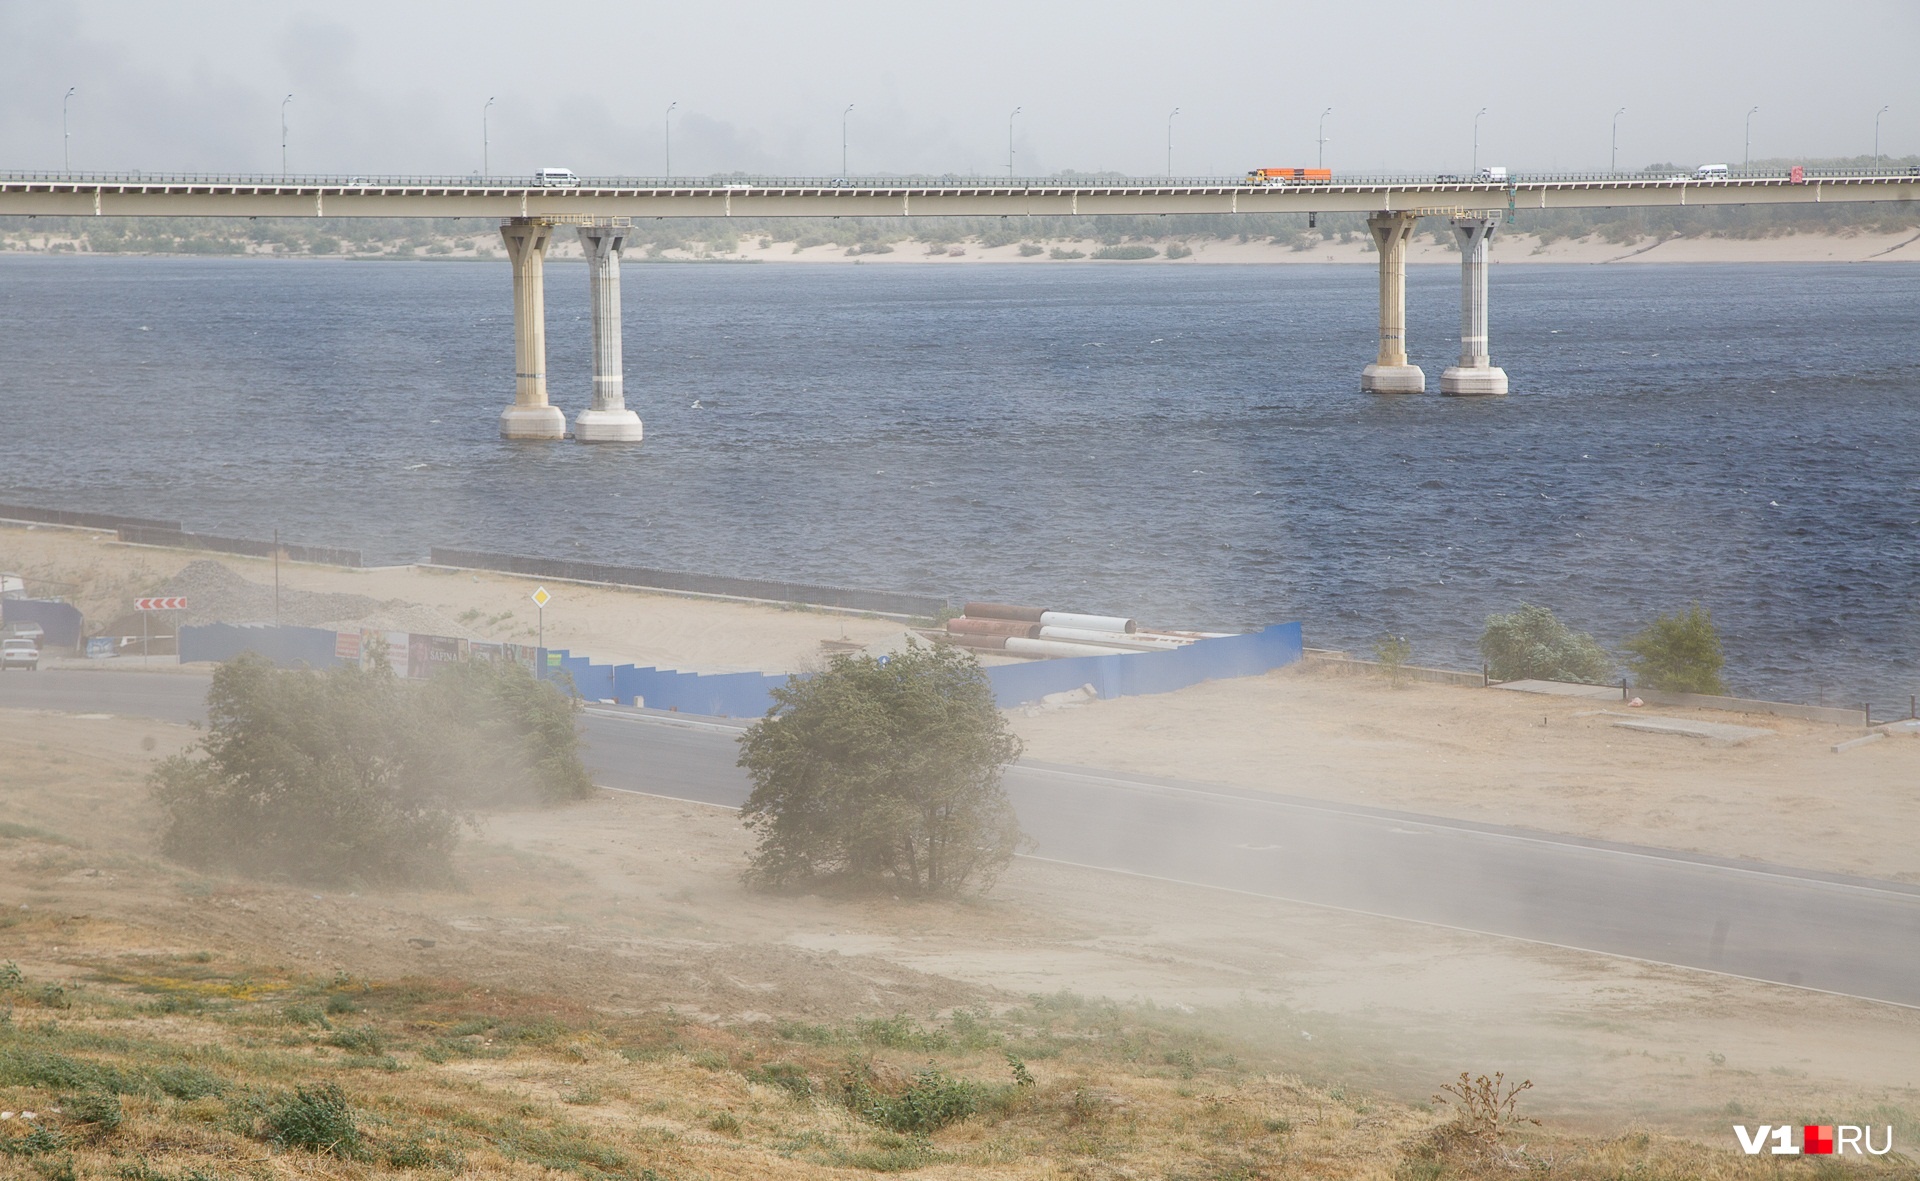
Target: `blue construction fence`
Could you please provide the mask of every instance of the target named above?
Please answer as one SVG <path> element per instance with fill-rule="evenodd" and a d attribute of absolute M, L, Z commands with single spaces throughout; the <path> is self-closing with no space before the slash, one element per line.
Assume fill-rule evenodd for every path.
<path fill-rule="evenodd" d="M 772 704 L 772 691 L 789 678 L 757 672 L 703 674 L 627 664 L 603 664 L 561 649 L 547 650 L 401 633 L 343 633 L 311 628 L 213 624 L 180 628 L 180 661 L 223 661 L 245 650 L 261 653 L 281 666 L 322 668 L 361 661 L 376 636 L 386 644 L 392 666 L 405 676 L 428 676 L 437 665 L 467 659 L 509 659 L 532 665 L 548 676 L 565 673 L 579 697 L 707 716 L 744 718 L 763 716 Z M 987 668 L 998 706 L 1009 708 L 1090 685 L 1101 699 L 1171 692 L 1210 680 L 1259 675 L 1298 661 L 1302 655 L 1302 624 L 1289 622 L 1249 634 L 1205 639 L 1174 650 L 1053 659 Z"/>

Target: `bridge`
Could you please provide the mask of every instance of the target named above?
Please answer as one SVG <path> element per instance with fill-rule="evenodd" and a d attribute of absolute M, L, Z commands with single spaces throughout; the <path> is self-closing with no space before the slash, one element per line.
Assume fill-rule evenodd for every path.
<path fill-rule="evenodd" d="M 1497 225 L 1523 209 L 1911 202 L 1920 198 L 1920 171 L 1793 171 L 1715 175 L 1581 174 L 1517 175 L 1502 179 L 1419 176 L 1343 177 L 1320 183 L 1255 184 L 1244 178 L 1171 178 L 1146 180 L 802 178 L 587 178 L 560 186 L 489 177 L 283 177 L 184 175 L 0 173 L 0 214 L 34 216 L 497 217 L 513 271 L 516 348 L 516 401 L 501 413 L 501 435 L 516 439 L 561 439 L 567 434 L 566 416 L 549 402 L 545 374 L 544 259 L 556 227 L 575 225 L 589 265 L 595 365 L 592 404 L 576 418 L 573 436 L 580 441 L 639 442 L 643 425 L 623 401 L 619 265 L 632 220 L 645 218 L 1194 215 L 1363 213 L 1379 254 L 1379 349 L 1360 377 L 1363 391 L 1382 394 L 1424 393 L 1427 379 L 1405 350 L 1405 252 L 1421 217 L 1446 217 L 1459 240 L 1462 260 L 1461 347 L 1457 363 L 1441 373 L 1443 395 L 1505 395 L 1508 376 L 1490 361 L 1487 252 Z"/>

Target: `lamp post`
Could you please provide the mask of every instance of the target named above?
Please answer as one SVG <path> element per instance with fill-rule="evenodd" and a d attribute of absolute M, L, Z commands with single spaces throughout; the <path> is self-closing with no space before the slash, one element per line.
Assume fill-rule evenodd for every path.
<path fill-rule="evenodd" d="M 63 173 L 71 174 L 70 157 L 70 133 L 68 127 L 68 105 L 72 96 L 76 93 L 78 87 L 70 87 L 63 98 Z M 1876 156 L 1878 139 L 1878 122 L 1876 117 Z"/>
<path fill-rule="evenodd" d="M 846 179 L 848 171 L 847 161 L 848 155 L 848 118 L 855 105 L 850 103 L 843 111 L 842 126 L 842 146 L 843 150 L 842 167 L 840 173 L 842 180 Z"/>
<path fill-rule="evenodd" d="M 1482 107 L 1475 115 L 1473 125 L 1473 171 L 1477 176 L 1478 170 L 1477 160 L 1478 144 L 1478 126 L 1480 118 L 1487 113 L 1487 108 Z"/>
<path fill-rule="evenodd" d="M 1317 167 L 1324 168 L 1324 146 L 1327 140 L 1324 134 L 1324 125 L 1326 117 L 1332 113 L 1335 108 L 1329 107 L 1322 111 L 1319 122 L 1319 133 L 1317 139 L 1318 148 Z"/>
<path fill-rule="evenodd" d="M 1743 172 L 1747 170 L 1750 162 L 1751 132 L 1751 121 L 1753 114 L 1757 113 L 1760 108 L 1754 105 L 1749 111 L 1746 116 L 1745 146 L 1743 150 Z"/>
<path fill-rule="evenodd" d="M 1618 108 L 1614 114 L 1612 124 L 1612 149 L 1610 159 L 1610 174 L 1617 174 L 1617 136 L 1618 120 L 1621 114 L 1625 113 L 1626 108 Z"/>
<path fill-rule="evenodd" d="M 663 117 L 665 131 L 664 170 L 664 177 L 670 180 L 671 176 L 671 115 L 677 107 L 677 101 L 669 104 Z"/>
<path fill-rule="evenodd" d="M 1009 129 L 1008 136 L 1008 176 L 1011 183 L 1014 176 L 1014 119 L 1021 113 L 1023 108 L 1017 107 L 1010 113 L 1008 124 Z M 1876 145 L 1877 143 L 1877 130 L 1876 132 Z"/>
<path fill-rule="evenodd" d="M 1880 167 L 1881 152 L 1880 147 L 1880 121 L 1882 116 L 1889 111 L 1890 107 L 1884 105 L 1876 114 L 1874 125 L 1874 169 L 1877 174 Z"/>
<path fill-rule="evenodd" d="M 496 100 L 490 96 L 483 106 L 483 168 L 482 175 L 483 179 L 490 176 L 490 139 L 488 119 L 489 110 Z"/>
<path fill-rule="evenodd" d="M 1170 112 L 1167 122 L 1167 159 L 1165 175 L 1170 179 L 1172 175 L 1171 161 L 1172 157 L 1173 120 L 1181 111 L 1176 107 Z"/>
<path fill-rule="evenodd" d="M 283 179 L 287 178 L 288 172 L 287 151 L 288 135 L 286 108 L 293 98 L 292 94 L 287 94 L 283 100 L 281 108 L 282 122 L 282 171 Z"/>

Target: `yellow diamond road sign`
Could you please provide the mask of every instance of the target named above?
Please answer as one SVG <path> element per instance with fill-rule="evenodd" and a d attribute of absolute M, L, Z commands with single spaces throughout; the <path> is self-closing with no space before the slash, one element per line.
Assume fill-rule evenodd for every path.
<path fill-rule="evenodd" d="M 537 588 L 531 597 L 537 606 L 543 608 L 550 600 L 552 597 L 543 586 Z"/>

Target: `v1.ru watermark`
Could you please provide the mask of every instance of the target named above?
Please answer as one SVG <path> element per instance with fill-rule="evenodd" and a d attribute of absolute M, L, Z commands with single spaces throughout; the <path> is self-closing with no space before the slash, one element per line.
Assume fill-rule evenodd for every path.
<path fill-rule="evenodd" d="M 1761 1125 L 1750 1133 L 1745 1125 L 1735 1125 L 1734 1130 L 1744 1152 L 1749 1156 L 1769 1152 L 1774 1155 L 1842 1155 L 1850 1151 L 1856 1154 L 1886 1155 L 1892 1151 L 1893 1141 L 1891 1125 L 1885 1127 L 1885 1143 L 1876 1146 L 1872 1126 L 1834 1125 L 1808 1125 L 1800 1127 L 1801 1141 L 1797 1146 L 1793 1141 L 1794 1126 Z"/>

